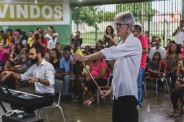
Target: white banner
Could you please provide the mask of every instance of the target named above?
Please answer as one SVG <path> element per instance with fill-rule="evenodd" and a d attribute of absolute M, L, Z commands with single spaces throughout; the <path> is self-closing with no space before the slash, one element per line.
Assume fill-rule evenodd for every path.
<path fill-rule="evenodd" d="M 62 25 L 69 25 L 70 23 L 70 8 L 69 4 L 65 3 L 63 4 L 48 4 L 42 3 L 44 4 L 23 3 L 1 3 L 0 1 L 0 25 L 53 25 L 57 24 Z"/>

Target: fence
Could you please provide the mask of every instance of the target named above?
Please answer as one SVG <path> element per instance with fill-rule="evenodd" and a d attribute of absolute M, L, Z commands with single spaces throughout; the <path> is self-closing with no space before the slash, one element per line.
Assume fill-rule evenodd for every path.
<path fill-rule="evenodd" d="M 133 3 L 115 4 L 107 5 L 93 6 L 94 10 L 93 14 L 97 14 L 95 15 L 87 16 L 85 17 L 89 19 L 94 20 L 94 17 L 98 18 L 96 22 L 95 21 L 96 26 L 89 26 L 89 23 L 84 17 L 82 21 L 81 19 L 81 23 L 77 24 L 75 24 L 75 18 L 72 24 L 72 32 L 74 32 L 77 30 L 81 31 L 81 35 L 83 39 L 84 44 L 95 44 L 96 41 L 103 38 L 104 33 L 105 35 L 105 30 L 106 26 L 111 25 L 113 25 L 113 19 L 116 14 L 123 11 L 130 11 L 134 14 L 136 22 L 136 24 L 138 24 L 142 26 L 142 32 L 143 34 L 146 30 L 150 32 L 150 39 L 152 35 L 157 36 L 158 36 L 162 38 L 162 44 L 165 45 L 165 41 L 169 38 L 173 40 L 176 38 L 172 36 L 172 34 L 176 28 L 177 28 L 182 17 L 182 0 L 166 0 L 162 1 L 155 1 L 141 2 Z M 80 8 L 80 10 L 90 14 L 91 10 L 87 8 L 90 6 L 85 6 Z"/>

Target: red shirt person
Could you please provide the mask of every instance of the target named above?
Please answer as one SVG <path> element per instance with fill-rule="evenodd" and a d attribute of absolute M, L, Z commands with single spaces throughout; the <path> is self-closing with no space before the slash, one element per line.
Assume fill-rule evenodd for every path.
<path fill-rule="evenodd" d="M 137 25 L 135 25 L 134 28 L 134 36 L 138 38 L 139 38 L 140 41 L 142 46 L 142 55 L 141 62 L 140 66 L 139 73 L 137 81 L 138 89 L 138 107 L 141 106 L 142 102 L 142 89 L 143 77 L 146 65 L 146 61 L 148 53 L 148 41 L 146 37 L 147 36 L 142 35 L 141 32 L 141 26 Z"/>

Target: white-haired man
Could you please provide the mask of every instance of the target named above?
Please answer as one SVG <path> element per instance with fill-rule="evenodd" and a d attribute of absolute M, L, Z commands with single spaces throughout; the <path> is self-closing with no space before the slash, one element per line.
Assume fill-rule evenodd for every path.
<path fill-rule="evenodd" d="M 134 28 L 135 22 L 133 14 L 130 12 L 124 12 L 117 14 L 115 18 L 115 27 L 117 31 L 117 36 L 121 38 L 121 40 L 117 46 L 109 47 L 111 48 L 106 48 L 97 53 L 90 55 L 85 56 L 81 56 L 77 54 L 74 54 L 73 57 L 72 61 L 74 64 L 76 60 L 81 61 L 87 61 L 105 58 L 108 59 L 115 59 L 115 61 L 113 73 L 113 77 L 111 89 L 103 96 L 103 94 L 102 93 L 102 97 L 104 97 L 113 93 L 113 105 L 112 116 L 113 122 L 138 122 L 137 100 L 138 93 L 137 92 L 137 79 L 140 66 L 140 64 L 142 53 L 142 47 L 140 42 L 138 38 L 135 37 L 132 33 L 132 32 Z"/>

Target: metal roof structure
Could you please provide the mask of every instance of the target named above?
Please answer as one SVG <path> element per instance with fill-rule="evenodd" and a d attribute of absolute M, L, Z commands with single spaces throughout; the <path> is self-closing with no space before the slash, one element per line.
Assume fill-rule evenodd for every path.
<path fill-rule="evenodd" d="M 126 3 L 140 2 L 144 2 L 157 1 L 162 1 L 160 0 L 70 0 L 70 4 L 72 7 L 75 6 L 85 6 L 96 5 L 111 4 Z"/>
<path fill-rule="evenodd" d="M 164 1 L 162 0 L 0 0 L 0 2 L 19 2 L 23 3 L 21 2 L 34 3 L 36 1 L 38 3 L 62 3 L 60 2 L 65 3 L 70 3 L 70 6 L 74 7 L 77 6 L 83 6 L 98 5 L 111 4 L 126 3 L 140 2 L 144 2 L 157 1 Z"/>

